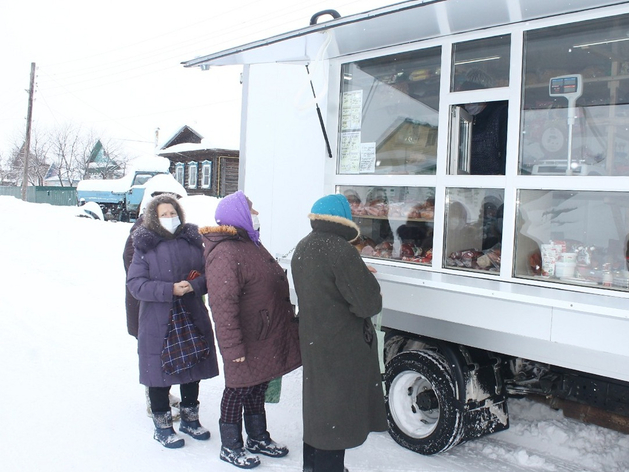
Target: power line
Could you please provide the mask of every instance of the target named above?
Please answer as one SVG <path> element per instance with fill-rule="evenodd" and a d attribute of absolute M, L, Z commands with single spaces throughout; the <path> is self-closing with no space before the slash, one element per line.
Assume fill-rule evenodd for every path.
<path fill-rule="evenodd" d="M 255 19 L 250 19 L 235 27 L 225 26 L 219 29 L 212 29 L 210 33 L 194 35 L 185 40 L 177 42 L 169 47 L 166 55 L 163 47 L 157 48 L 152 52 L 140 51 L 125 58 L 118 57 L 114 60 L 90 67 L 82 67 L 80 72 L 70 74 L 64 77 L 63 72 L 56 72 L 60 79 L 68 81 L 77 80 L 69 85 L 76 85 L 84 81 L 80 78 L 96 74 L 96 78 L 92 77 L 86 80 L 97 80 L 101 77 L 116 74 L 122 74 L 130 70 L 140 69 L 163 63 L 178 63 L 196 55 L 205 54 L 209 47 L 217 50 L 237 41 L 241 44 L 243 35 L 248 38 L 263 37 L 270 31 L 286 30 L 282 25 L 295 21 L 300 17 L 304 19 L 303 27 L 307 26 L 307 18 L 303 16 L 306 9 L 311 9 L 311 5 L 304 6 L 300 6 L 286 10 L 281 13 L 271 11 Z M 66 62 L 60 64 L 81 63 L 87 60 L 92 60 L 98 56 L 132 48 L 137 45 L 152 41 L 147 39 L 136 43 L 84 58 Z M 190 30 L 196 25 L 204 24 L 211 20 L 207 18 L 199 22 L 179 28 L 155 37 L 153 39 L 166 37 L 183 30 Z M 217 17 L 230 17 L 237 16 L 237 12 L 259 2 L 255 1 L 217 15 Z M 270 19 L 284 20 L 271 22 L 271 26 L 266 26 Z M 51 64 L 50 67 L 52 71 L 57 64 Z M 345 4 L 354 4 L 360 2 L 352 1 Z M 158 58 L 158 60 L 149 62 L 152 58 Z M 225 39 L 219 40 L 230 36 L 234 38 Z M 316 3 L 323 5 L 324 1 Z M 212 43 L 207 45 L 199 46 L 203 44 Z M 122 67 L 120 71 L 115 70 Z M 315 12 L 310 11 L 309 15 Z"/>

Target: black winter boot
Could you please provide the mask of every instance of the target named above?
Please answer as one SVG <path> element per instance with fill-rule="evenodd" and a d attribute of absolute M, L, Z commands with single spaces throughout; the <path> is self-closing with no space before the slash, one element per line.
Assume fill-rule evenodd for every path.
<path fill-rule="evenodd" d="M 271 457 L 283 457 L 287 455 L 289 451 L 286 446 L 279 444 L 272 440 L 267 430 L 266 416 L 263 412 L 262 414 L 246 415 L 244 417 L 245 426 L 248 436 L 245 448 L 251 452 L 258 453 Z"/>
<path fill-rule="evenodd" d="M 242 427 L 240 423 L 224 423 L 219 421 L 219 426 L 222 446 L 220 453 L 220 459 L 224 461 L 232 464 L 239 468 L 248 469 L 254 468 L 261 464 L 258 457 L 249 453 L 243 446 L 242 434 L 241 431 Z"/>
<path fill-rule="evenodd" d="M 173 421 L 171 411 L 165 412 L 153 412 L 153 421 L 155 426 L 154 439 L 161 443 L 165 448 L 178 448 L 183 447 L 185 443 L 184 439 L 177 436 L 173 428 Z"/>
<path fill-rule="evenodd" d="M 192 407 L 180 406 L 181 420 L 179 430 L 181 432 L 189 435 L 195 439 L 200 440 L 208 440 L 210 437 L 210 432 L 200 424 L 199 417 L 199 405 L 197 402 L 197 405 Z"/>

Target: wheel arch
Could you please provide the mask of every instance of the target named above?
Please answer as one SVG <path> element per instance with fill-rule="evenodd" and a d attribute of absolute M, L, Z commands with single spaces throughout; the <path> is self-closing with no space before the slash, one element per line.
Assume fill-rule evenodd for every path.
<path fill-rule="evenodd" d="M 464 403 L 466 398 L 466 383 L 464 373 L 467 363 L 460 349 L 465 349 L 465 346 L 416 334 L 395 330 L 390 330 L 385 335 L 385 347 L 387 342 L 395 336 L 400 336 L 408 340 L 400 344 L 400 349 L 390 357 L 407 350 L 403 348 L 408 345 L 409 340 L 414 340 L 418 342 L 433 346 L 436 351 L 442 354 L 448 363 L 451 369 L 451 373 L 456 383 L 458 400 Z"/>

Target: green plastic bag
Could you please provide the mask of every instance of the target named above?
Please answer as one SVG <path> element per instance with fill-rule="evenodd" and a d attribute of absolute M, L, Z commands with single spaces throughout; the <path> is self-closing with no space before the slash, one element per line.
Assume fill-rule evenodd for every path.
<path fill-rule="evenodd" d="M 282 378 L 280 377 L 270 381 L 267 389 L 265 395 L 265 403 L 279 403 L 280 399 L 281 389 L 281 384 Z"/>

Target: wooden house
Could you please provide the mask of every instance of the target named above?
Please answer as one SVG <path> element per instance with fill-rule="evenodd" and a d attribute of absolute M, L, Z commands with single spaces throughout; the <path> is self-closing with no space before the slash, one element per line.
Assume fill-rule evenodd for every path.
<path fill-rule="evenodd" d="M 236 192 L 238 188 L 239 160 L 239 151 L 217 148 L 211 146 L 203 142 L 203 136 L 188 126 L 183 126 L 160 148 L 158 155 L 170 159 L 170 171 L 180 184 L 184 186 L 189 195 L 204 195 L 220 197 Z"/>

